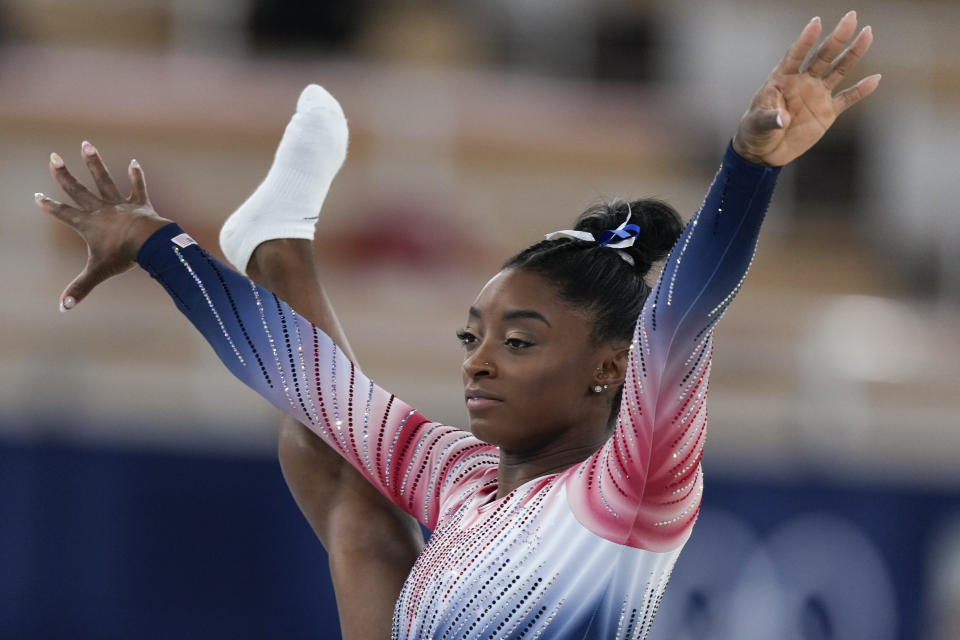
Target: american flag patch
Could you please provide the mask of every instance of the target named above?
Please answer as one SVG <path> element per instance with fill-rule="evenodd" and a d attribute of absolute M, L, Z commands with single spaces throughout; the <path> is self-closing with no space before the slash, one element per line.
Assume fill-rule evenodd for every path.
<path fill-rule="evenodd" d="M 196 244 L 196 241 L 186 233 L 182 233 L 172 238 L 171 241 L 178 246 L 182 248 L 185 248 L 191 245 Z"/>

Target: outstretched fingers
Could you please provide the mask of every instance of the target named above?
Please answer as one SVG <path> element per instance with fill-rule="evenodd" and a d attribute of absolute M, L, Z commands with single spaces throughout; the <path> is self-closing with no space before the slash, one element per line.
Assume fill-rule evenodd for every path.
<path fill-rule="evenodd" d="M 831 70 L 824 76 L 823 80 L 826 87 L 831 91 L 837 87 L 865 54 L 873 42 L 873 34 L 871 26 L 867 26 L 859 33 L 857 37 L 847 50 L 839 57 Z"/>
<path fill-rule="evenodd" d="M 90 268 L 89 261 L 87 265 L 83 270 L 64 290 L 61 294 L 59 300 L 59 308 L 61 312 L 65 312 L 71 309 L 88 295 L 99 282 L 103 281 L 105 278 L 94 273 Z"/>
<path fill-rule="evenodd" d="M 81 152 L 85 162 L 104 201 L 116 203 L 123 200 L 119 190 L 113 180 L 108 170 L 102 161 L 98 151 L 90 142 L 84 141 L 81 146 Z"/>
<path fill-rule="evenodd" d="M 819 78 L 830 69 L 837 57 L 844 49 L 856 30 L 857 24 L 857 17 L 855 11 L 850 11 L 842 18 L 831 33 L 817 49 L 805 70 L 812 77 Z"/>
<path fill-rule="evenodd" d="M 73 176 L 66 167 L 62 157 L 53 152 L 50 157 L 49 167 L 53 177 L 60 186 L 73 200 L 81 208 L 87 210 L 93 210 L 101 207 L 102 201 Z"/>
<path fill-rule="evenodd" d="M 51 154 L 50 169 L 56 181 L 78 205 L 70 206 L 38 193 L 34 195 L 38 207 L 72 228 L 82 236 L 87 245 L 87 258 L 85 268 L 67 287 L 60 296 L 60 311 L 67 311 L 84 299 L 100 282 L 130 269 L 135 263 L 136 251 L 153 231 L 170 222 L 158 216 L 149 204 L 143 173 L 135 160 L 128 169 L 133 189 L 129 199 L 122 196 L 94 146 L 85 141 L 81 148 L 83 158 L 95 181 L 102 198 L 91 192 L 67 170 L 61 157 L 56 154 Z"/>
<path fill-rule="evenodd" d="M 807 55 L 819 37 L 822 29 L 821 21 L 819 17 L 815 17 L 806 25 L 796 40 L 787 52 L 775 71 L 785 75 L 790 75 L 799 73 L 802 65 Z"/>
<path fill-rule="evenodd" d="M 50 215 L 79 232 L 79 227 L 85 212 L 57 201 L 41 193 L 36 193 L 34 197 L 38 207 Z M 59 301 L 59 308 L 61 312 L 65 312 L 72 308 L 91 291 L 96 282 L 89 271 L 89 260 L 86 268 L 68 286 L 61 294 Z"/>
<path fill-rule="evenodd" d="M 149 204 L 149 199 L 146 187 L 144 174 L 140 165 L 136 159 L 132 159 L 128 167 L 128 174 L 132 187 L 131 195 L 128 200 L 132 203 L 144 205 Z"/>
<path fill-rule="evenodd" d="M 34 194 L 36 204 L 39 208 L 60 221 L 74 229 L 78 229 L 81 220 L 84 212 L 71 206 L 59 202 L 41 193 Z"/>
<path fill-rule="evenodd" d="M 861 100 L 865 98 L 875 91 L 880 83 L 881 74 L 875 74 L 865 78 L 853 86 L 839 93 L 833 97 L 834 108 L 836 115 L 839 115 Z"/>

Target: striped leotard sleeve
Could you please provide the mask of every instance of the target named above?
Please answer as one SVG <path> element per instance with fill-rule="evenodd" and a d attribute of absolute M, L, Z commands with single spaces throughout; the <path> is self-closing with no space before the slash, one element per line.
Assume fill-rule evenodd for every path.
<path fill-rule="evenodd" d="M 675 549 L 686 541 L 700 508 L 703 483 L 700 463 L 706 432 L 706 398 L 712 352 L 712 330 L 738 291 L 754 255 L 760 228 L 780 169 L 756 166 L 740 158 L 730 146 L 702 205 L 672 249 L 658 281 L 642 308 L 632 341 L 619 416 L 613 436 L 598 452 L 570 473 L 567 489 L 571 507 L 582 524 L 602 537 L 629 546 L 656 551 Z"/>
<path fill-rule="evenodd" d="M 442 503 L 471 477 L 497 466 L 496 450 L 463 431 L 429 421 L 418 412 L 368 379 L 320 329 L 297 314 L 277 296 L 223 265 L 207 253 L 174 223 L 155 232 L 140 249 L 137 262 L 165 288 L 176 304 L 212 346 L 229 371 L 284 412 L 300 421 L 326 441 L 389 499 L 431 529 L 436 525 Z"/>

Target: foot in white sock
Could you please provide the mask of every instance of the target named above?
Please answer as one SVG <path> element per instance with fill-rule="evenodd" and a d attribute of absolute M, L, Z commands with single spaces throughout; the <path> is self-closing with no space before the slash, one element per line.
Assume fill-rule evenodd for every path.
<path fill-rule="evenodd" d="M 257 189 L 225 222 L 220 233 L 220 244 L 222 251 L 235 268 L 244 273 L 254 249 L 263 242 L 279 238 L 313 239 L 316 221 L 332 181 L 345 160 L 348 137 L 347 123 L 341 107 L 331 94 L 318 85 L 311 84 L 304 89 L 299 98 L 296 111 L 288 124 L 266 177 Z"/>

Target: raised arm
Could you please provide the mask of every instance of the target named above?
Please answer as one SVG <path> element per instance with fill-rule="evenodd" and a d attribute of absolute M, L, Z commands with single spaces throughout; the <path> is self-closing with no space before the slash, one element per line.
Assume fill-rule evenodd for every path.
<path fill-rule="evenodd" d="M 760 228 L 781 166 L 805 152 L 824 134 L 839 114 L 876 89 L 880 76 L 871 76 L 834 96 L 834 89 L 871 44 L 872 32 L 868 26 L 844 49 L 856 30 L 856 15 L 849 12 L 803 67 L 820 34 L 820 19 L 812 19 L 754 97 L 704 201 L 672 250 L 658 281 L 641 312 L 629 353 L 620 413 L 613 438 L 584 465 L 584 472 L 569 486 L 571 504 L 581 520 L 609 539 L 646 549 L 662 551 L 676 548 L 685 541 L 699 512 L 703 484 L 700 463 L 706 432 L 706 395 L 709 381 L 713 328 L 739 290 L 753 257 Z"/>
<path fill-rule="evenodd" d="M 38 205 L 79 232 L 90 248 L 86 267 L 61 296 L 62 309 L 71 309 L 100 282 L 131 267 L 135 258 L 166 288 L 177 305 L 207 339 L 232 373 L 282 410 L 305 424 L 332 446 L 390 500 L 431 528 L 436 522 L 441 504 L 454 485 L 445 481 L 462 467 L 473 469 L 492 464 L 488 450 L 464 432 L 430 422 L 401 401 L 373 384 L 326 334 L 300 316 L 278 297 L 216 261 L 176 226 L 156 215 L 147 199 L 142 170 L 133 162 L 129 173 L 135 189 L 129 198 L 121 198 L 94 148 L 84 146 L 84 157 L 101 191 L 99 198 L 86 189 L 69 173 L 58 156 L 51 157 L 52 174 L 79 206 L 64 205 L 38 193 Z M 458 465 L 467 458 L 481 465 Z"/>

